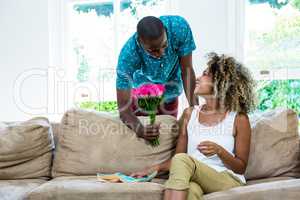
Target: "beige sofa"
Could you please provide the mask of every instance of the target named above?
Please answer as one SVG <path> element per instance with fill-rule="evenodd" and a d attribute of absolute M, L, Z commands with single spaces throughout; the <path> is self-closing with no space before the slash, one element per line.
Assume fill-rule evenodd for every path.
<path fill-rule="evenodd" d="M 169 116 L 159 116 L 158 119 L 162 124 L 160 140 L 160 146 L 153 148 L 142 139 L 136 138 L 133 132 L 121 123 L 119 119 L 105 114 L 78 110 L 73 110 L 66 112 L 60 124 L 50 124 L 46 118 L 37 118 L 21 123 L 0 123 L 0 200 L 16 200 L 27 199 L 31 200 L 50 199 L 83 200 L 83 199 L 96 200 L 127 200 L 131 199 L 156 200 L 163 199 L 164 183 L 168 174 L 161 174 L 151 182 L 139 183 L 104 183 L 98 182 L 95 175 L 97 172 L 110 173 L 121 171 L 125 173 L 129 173 L 170 158 L 174 153 L 178 131 L 178 125 L 175 119 Z M 292 110 L 279 109 L 274 111 L 252 116 L 251 121 L 252 129 L 251 152 L 246 173 L 247 185 L 227 190 L 204 195 L 204 200 L 238 200 L 242 199 L 253 200 L 296 200 L 300 199 L 300 153 L 298 129 L 298 117 Z M 142 122 L 147 123 L 147 118 L 141 117 Z"/>

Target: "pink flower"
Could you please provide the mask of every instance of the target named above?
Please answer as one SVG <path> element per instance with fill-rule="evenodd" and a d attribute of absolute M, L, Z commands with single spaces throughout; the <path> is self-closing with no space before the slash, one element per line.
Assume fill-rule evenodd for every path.
<path fill-rule="evenodd" d="M 141 86 L 132 90 L 133 96 L 137 98 L 152 97 L 158 97 L 162 96 L 165 90 L 165 86 L 161 84 L 145 84 Z"/>

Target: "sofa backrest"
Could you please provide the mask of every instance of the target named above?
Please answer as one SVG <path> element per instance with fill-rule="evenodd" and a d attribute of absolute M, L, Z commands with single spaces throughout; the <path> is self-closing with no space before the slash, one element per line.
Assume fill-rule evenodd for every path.
<path fill-rule="evenodd" d="M 38 117 L 27 121 L 21 122 L 0 122 L 0 180 L 6 180 L 32 178 L 49 178 L 50 176 L 51 169 L 52 149 L 54 148 L 53 137 L 48 119 L 42 117 Z"/>
<path fill-rule="evenodd" d="M 245 175 L 246 179 L 254 179 L 271 177 L 282 176 L 291 176 L 300 178 L 300 148 L 298 124 L 298 116 L 293 110 L 282 108 L 277 109 L 261 113 L 257 115 L 250 115 L 250 119 L 252 131 L 250 153 L 247 168 Z"/>
<path fill-rule="evenodd" d="M 53 135 L 54 140 L 54 144 L 57 144 L 58 137 L 60 128 L 60 123 L 58 122 L 52 122 L 51 124 Z"/>
<path fill-rule="evenodd" d="M 130 129 L 117 117 L 103 113 L 83 110 L 70 110 L 65 113 L 63 118 L 61 124 L 54 124 L 53 131 L 55 135 L 56 145 L 55 154 L 53 162 L 52 175 L 54 177 L 76 175 L 94 175 L 97 173 L 109 173 L 122 172 L 128 174 L 145 168 L 146 167 L 162 162 L 171 158 L 175 151 L 176 143 L 178 135 L 178 128 L 176 119 L 168 115 L 163 115 L 157 116 L 157 122 L 161 123 L 160 136 L 159 138 L 160 144 L 154 147 L 143 139 L 137 137 L 135 133 Z M 138 117 L 145 124 L 149 124 L 149 117 Z"/>
<path fill-rule="evenodd" d="M 298 128 L 298 120 L 297 115 L 294 111 L 287 109 L 282 109 L 278 109 L 253 115 L 250 115 L 250 119 L 252 128 L 252 133 L 251 150 L 247 170 L 245 175 L 247 180 L 278 176 L 287 176 L 300 178 L 300 140 Z M 60 129 L 60 123 L 52 123 L 53 132 L 54 134 L 55 144 L 57 144 L 58 139 L 61 134 Z"/>

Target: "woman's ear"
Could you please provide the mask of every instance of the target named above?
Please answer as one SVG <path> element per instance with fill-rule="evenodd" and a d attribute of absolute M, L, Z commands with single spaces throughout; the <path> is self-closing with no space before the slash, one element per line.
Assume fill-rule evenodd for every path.
<path fill-rule="evenodd" d="M 213 98 L 218 98 L 218 94 L 217 85 L 213 83 L 212 82 L 213 85 L 212 90 L 212 95 L 215 97 Z"/>

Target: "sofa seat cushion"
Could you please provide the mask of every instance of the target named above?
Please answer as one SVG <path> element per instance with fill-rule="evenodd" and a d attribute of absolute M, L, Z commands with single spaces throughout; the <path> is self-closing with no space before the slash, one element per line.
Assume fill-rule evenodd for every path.
<path fill-rule="evenodd" d="M 252 185 L 262 183 L 277 181 L 286 180 L 296 179 L 292 177 L 272 177 L 270 178 L 255 179 L 253 180 L 247 180 L 247 185 Z"/>
<path fill-rule="evenodd" d="M 153 179 L 152 182 L 142 183 L 104 183 L 98 182 L 95 176 L 74 176 L 72 177 L 62 177 L 56 178 L 48 182 L 33 190 L 28 196 L 27 200 L 52 199 L 77 200 L 83 200 L 87 199 L 91 200 L 95 199 L 99 200 L 103 199 L 108 200 L 133 200 L 137 199 L 150 200 L 162 200 L 163 198 L 164 186 L 162 185 L 166 179 Z M 290 200 L 298 200 L 300 196 L 300 179 L 281 180 L 277 177 L 272 179 L 262 179 L 257 181 L 270 181 L 272 182 L 267 182 L 233 188 L 229 190 L 212 193 L 204 195 L 204 200 L 238 200 L 242 199 L 255 200 L 262 199 L 283 200 L 281 199 Z M 276 179 L 278 181 L 271 181 Z"/>
<path fill-rule="evenodd" d="M 29 194 L 28 193 L 47 181 L 40 179 L 24 179 L 22 180 L 0 180 L 0 199 L 3 200 L 22 200 L 27 198 L 25 197 Z"/>
<path fill-rule="evenodd" d="M 300 179 L 291 179 L 293 180 L 271 181 L 273 182 L 262 183 L 251 185 L 237 187 L 229 190 L 212 193 L 204 196 L 204 200 L 239 200 L 243 199 L 252 200 L 270 200 L 268 199 L 275 200 L 296 200 L 300 199 Z"/>
<path fill-rule="evenodd" d="M 247 180 L 247 185 L 252 185 L 262 183 L 272 182 L 275 181 L 287 180 L 296 179 L 292 177 L 272 177 L 270 178 L 266 178 L 251 180 Z M 167 180 L 168 179 L 157 178 L 155 178 L 150 181 L 156 183 L 161 184 L 163 185 Z"/>
<path fill-rule="evenodd" d="M 97 181 L 96 176 L 74 176 L 72 177 L 59 177 L 51 180 L 35 190 L 31 192 L 28 198 L 30 200 L 37 200 L 44 199 L 42 200 L 53 199 L 76 200 L 103 200 L 132 200 L 136 199 L 151 200 L 159 200 L 163 198 L 163 185 L 156 183 L 147 182 L 145 183 L 104 183 Z"/>
<path fill-rule="evenodd" d="M 155 178 L 151 180 L 151 182 L 158 183 L 158 184 L 162 184 L 163 185 L 167 180 L 168 179 L 159 178 Z"/>

